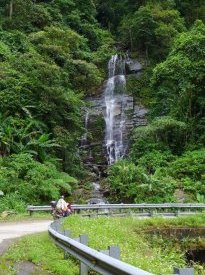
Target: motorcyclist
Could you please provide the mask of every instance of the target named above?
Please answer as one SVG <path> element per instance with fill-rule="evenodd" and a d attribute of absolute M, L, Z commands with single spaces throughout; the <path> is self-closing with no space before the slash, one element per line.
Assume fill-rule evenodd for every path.
<path fill-rule="evenodd" d="M 61 196 L 56 205 L 56 212 L 63 216 L 63 217 L 67 217 L 72 212 L 71 205 L 64 200 L 64 196 Z"/>

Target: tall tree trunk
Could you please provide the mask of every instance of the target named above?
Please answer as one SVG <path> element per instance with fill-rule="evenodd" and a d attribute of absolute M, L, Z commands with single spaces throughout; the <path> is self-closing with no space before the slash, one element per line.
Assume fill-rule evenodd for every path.
<path fill-rule="evenodd" d="M 10 0 L 10 7 L 9 14 L 9 18 L 12 19 L 13 11 L 13 0 Z"/>
<path fill-rule="evenodd" d="M 133 49 L 133 44 L 132 33 L 131 29 L 129 29 L 130 43 L 131 53 Z"/>
<path fill-rule="evenodd" d="M 145 48 L 145 52 L 146 58 L 145 56 L 146 61 L 146 65 L 148 65 L 149 56 L 148 51 L 148 45 L 146 43 Z"/>

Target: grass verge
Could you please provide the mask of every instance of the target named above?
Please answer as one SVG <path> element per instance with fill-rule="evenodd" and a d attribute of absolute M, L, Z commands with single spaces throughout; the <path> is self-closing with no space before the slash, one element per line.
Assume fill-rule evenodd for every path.
<path fill-rule="evenodd" d="M 0 215 L 0 223 L 3 222 L 11 222 L 22 221 L 43 220 L 47 219 L 50 220 L 50 219 L 52 220 L 53 218 L 51 214 L 47 212 L 37 212 L 35 213 L 31 216 L 27 213 L 15 214 L 9 215 L 6 217 L 1 217 Z"/>
<path fill-rule="evenodd" d="M 173 274 L 173 267 L 185 267 L 187 264 L 185 259 L 184 242 L 180 242 L 176 240 L 159 235 L 151 235 L 146 233 L 146 229 L 153 229 L 166 227 L 173 228 L 185 226 L 194 228 L 205 226 L 205 215 L 196 215 L 198 216 L 168 219 L 164 218 L 140 219 L 129 217 L 128 218 L 100 217 L 95 219 L 83 218 L 73 216 L 67 219 L 64 224 L 65 228 L 70 229 L 73 235 L 77 236 L 80 234 L 87 234 L 89 237 L 89 246 L 99 250 L 100 249 L 104 250 L 109 245 L 119 245 L 121 250 L 121 259 L 125 262 L 138 267 L 155 274 Z M 195 274 L 205 274 L 205 268 L 195 264 Z"/>
<path fill-rule="evenodd" d="M 30 235 L 22 238 L 15 242 L 4 255 L 0 258 L 0 275 L 11 275 L 16 274 L 15 265 L 21 262 L 31 262 L 35 264 L 37 268 L 36 274 L 56 274 L 63 275 L 67 274 L 72 275 L 79 275 L 79 268 L 77 262 L 71 259 L 64 259 L 64 254 L 62 250 L 58 249 L 55 245 L 49 238 L 48 233 L 39 233 L 41 234 Z"/>
<path fill-rule="evenodd" d="M 199 215 L 188 217 L 168 219 L 164 218 L 139 219 L 132 217 L 123 218 L 107 217 L 101 217 L 94 219 L 84 218 L 74 215 L 64 220 L 64 227 L 71 230 L 73 236 L 79 236 L 79 234 L 87 234 L 89 237 L 89 246 L 98 250 L 105 249 L 110 245 L 119 245 L 121 250 L 121 259 L 126 262 L 155 274 L 173 274 L 173 266 L 180 267 L 187 266 L 185 255 L 186 246 L 190 243 L 188 239 L 182 240 L 177 240 L 173 238 L 163 236 L 158 234 L 150 235 L 147 232 L 153 229 L 186 227 L 193 228 L 205 227 L 205 215 Z M 36 274 L 43 274 L 48 271 L 44 274 L 75 275 L 79 274 L 79 266 L 77 262 L 71 258 L 65 260 L 63 256 L 63 251 L 57 248 L 49 238 L 47 233 L 41 233 L 24 237 L 20 239 L 12 245 L 5 255 L 0 260 L 0 274 L 11 275 L 16 274 L 14 268 L 16 263 L 28 261 L 33 263 L 40 268 L 41 272 Z M 205 274 L 205 267 L 195 264 L 195 275 L 201 275 Z"/>

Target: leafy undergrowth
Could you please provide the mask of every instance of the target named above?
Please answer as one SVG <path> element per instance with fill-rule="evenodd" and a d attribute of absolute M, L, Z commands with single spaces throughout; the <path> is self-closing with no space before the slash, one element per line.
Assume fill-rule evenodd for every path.
<path fill-rule="evenodd" d="M 205 215 L 198 215 L 194 217 L 187 217 L 170 219 L 160 218 L 144 219 L 142 220 L 130 217 L 126 218 L 114 218 L 102 217 L 94 219 L 82 218 L 73 216 L 67 219 L 64 224 L 65 228 L 70 229 L 73 235 L 76 236 L 80 234 L 85 234 L 89 236 L 89 246 L 99 250 L 100 249 L 106 249 L 108 245 L 119 245 L 121 250 L 121 258 L 123 261 L 155 274 L 173 274 L 173 267 L 183 267 L 187 266 L 185 259 L 185 257 L 180 245 L 175 245 L 172 241 L 164 239 L 160 236 L 156 236 L 150 239 L 150 235 L 145 234 L 144 230 L 149 228 L 172 227 L 185 226 L 189 227 L 205 226 Z M 195 265 L 195 274 L 205 274 L 205 270 L 201 266 Z"/>
<path fill-rule="evenodd" d="M 14 268 L 14 264 L 26 261 L 31 262 L 37 265 L 42 270 L 40 274 L 44 274 L 44 271 L 48 271 L 50 272 L 45 274 L 57 274 L 61 275 L 70 274 L 75 275 L 79 274 L 79 269 L 78 264 L 74 261 L 70 259 L 64 259 L 64 254 L 62 250 L 58 249 L 55 245 L 49 238 L 47 233 L 41 233 L 24 237 L 15 242 L 3 256 L 0 260 L 0 274 L 5 275 L 12 275 L 17 273 Z"/>

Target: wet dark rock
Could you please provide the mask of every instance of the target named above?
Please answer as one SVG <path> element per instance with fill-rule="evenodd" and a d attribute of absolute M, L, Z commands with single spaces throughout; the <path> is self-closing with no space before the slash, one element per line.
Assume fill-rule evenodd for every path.
<path fill-rule="evenodd" d="M 110 191 L 108 190 L 103 190 L 103 196 L 105 197 L 109 197 L 110 193 Z"/>
<path fill-rule="evenodd" d="M 98 167 L 95 165 L 92 167 L 92 171 L 98 175 L 99 175 L 100 172 Z"/>
<path fill-rule="evenodd" d="M 128 59 L 130 60 L 126 61 L 126 74 L 135 74 L 141 71 L 142 69 L 142 64 L 138 62 L 139 61 L 132 59 Z"/>
<path fill-rule="evenodd" d="M 94 180 L 98 180 L 99 179 L 99 175 L 95 174 L 97 173 L 92 172 L 88 172 L 88 176 L 92 179 Z"/>
<path fill-rule="evenodd" d="M 92 195 L 98 196 L 100 192 L 102 196 L 108 196 L 109 191 L 101 190 L 95 190 L 100 182 L 100 178 L 104 178 L 107 177 L 107 169 L 108 163 L 111 164 L 127 155 L 129 146 L 129 139 L 131 131 L 135 127 L 148 124 L 146 118 L 147 110 L 139 102 L 135 103 L 133 97 L 126 92 L 126 74 L 136 74 L 136 77 L 142 69 L 142 65 L 136 60 L 132 60 L 127 57 L 116 55 L 111 58 L 108 68 L 109 72 L 109 78 L 104 83 L 101 90 L 101 96 L 92 96 L 87 99 L 89 107 L 86 107 L 84 114 L 85 128 L 85 132 L 82 139 L 81 146 L 81 158 L 90 172 L 88 174 L 88 181 L 92 183 L 94 192 Z"/>

